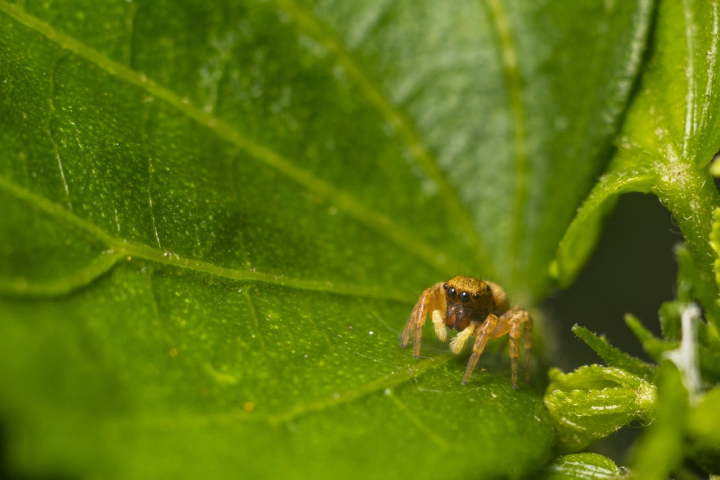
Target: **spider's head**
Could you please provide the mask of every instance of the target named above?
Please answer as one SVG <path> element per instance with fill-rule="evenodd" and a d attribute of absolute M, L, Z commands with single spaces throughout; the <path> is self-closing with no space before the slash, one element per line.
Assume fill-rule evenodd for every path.
<path fill-rule="evenodd" d="M 482 322 L 493 309 L 493 291 L 489 284 L 481 280 L 465 276 L 456 276 L 443 285 L 445 292 L 447 307 L 445 323 L 448 327 L 461 331 L 465 329 L 473 319 Z"/>

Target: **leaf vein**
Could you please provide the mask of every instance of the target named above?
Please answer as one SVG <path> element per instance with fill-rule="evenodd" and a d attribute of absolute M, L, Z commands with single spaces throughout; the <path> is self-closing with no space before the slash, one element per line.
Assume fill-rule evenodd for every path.
<path fill-rule="evenodd" d="M 55 112 L 54 102 L 53 98 L 55 94 L 55 80 L 57 73 L 57 65 L 62 58 L 62 54 L 53 61 L 51 70 L 48 76 L 49 85 L 48 102 L 48 112 L 45 123 L 45 132 L 53 147 L 56 161 L 61 179 L 62 186 L 66 196 L 68 207 L 71 211 L 73 210 L 72 201 L 70 195 L 69 188 L 64 169 L 58 146 L 52 134 L 51 127 L 51 122 Z"/>
<path fill-rule="evenodd" d="M 341 191 L 310 173 L 295 166 L 285 157 L 265 146 L 251 140 L 220 119 L 191 104 L 187 98 L 183 98 L 140 73 L 109 59 L 108 57 L 73 38 L 56 30 L 52 26 L 25 12 L 16 6 L 0 0 L 0 9 L 13 19 L 53 41 L 63 48 L 84 58 L 110 74 L 137 86 L 165 102 L 199 124 L 207 128 L 220 138 L 243 150 L 258 161 L 265 164 L 309 191 L 328 199 L 358 222 L 389 239 L 423 261 L 443 272 L 446 268 L 444 255 L 434 247 L 420 240 L 417 236 L 401 227 L 387 216 L 366 207 L 353 197 Z"/>
<path fill-rule="evenodd" d="M 443 450 L 449 450 L 451 443 L 438 434 L 421 420 L 418 416 L 413 413 L 407 405 L 394 394 L 390 393 L 388 396 L 392 401 L 405 415 L 416 427 L 426 434 L 428 438 Z"/>
<path fill-rule="evenodd" d="M 294 0 L 276 0 L 277 4 L 296 21 L 298 26 L 325 46 L 337 59 L 349 75 L 354 80 L 370 103 L 400 132 L 401 137 L 426 174 L 436 183 L 448 209 L 458 221 L 464 236 L 471 245 L 478 266 L 485 270 L 485 276 L 492 277 L 492 262 L 485 253 L 480 236 L 474 226 L 471 214 L 462 204 L 428 150 L 423 144 L 407 118 L 388 100 L 382 89 L 373 83 L 369 76 L 364 74 L 358 64 L 324 24 L 307 12 L 299 8 Z"/>
<path fill-rule="evenodd" d="M 162 250 L 162 246 L 158 232 L 156 219 L 154 211 L 154 205 L 152 196 L 154 168 L 153 159 L 147 148 L 147 124 L 149 113 L 149 108 L 147 103 L 143 103 L 143 112 L 141 124 L 141 137 L 143 154 L 147 157 L 148 165 L 147 171 L 148 173 L 148 182 L 147 190 L 149 211 L 150 213 L 151 224 L 158 247 Z"/>
<path fill-rule="evenodd" d="M 511 271 L 514 278 L 522 272 L 519 266 L 519 260 L 520 247 L 524 238 L 524 219 L 528 193 L 528 183 L 529 167 L 527 151 L 527 136 L 525 114 L 522 97 L 523 85 L 516 49 L 509 21 L 499 0 L 485 0 L 499 48 L 499 52 L 507 87 L 513 119 L 513 142 L 517 176 L 515 187 L 515 196 L 516 200 L 513 217 L 513 233 L 511 243 L 511 258 L 512 264 Z"/>
<path fill-rule="evenodd" d="M 718 15 L 718 3 L 713 1 L 712 5 L 713 13 L 712 17 L 713 27 L 711 35 L 712 40 L 709 51 L 706 53 L 708 65 L 707 70 L 707 76 L 704 101 L 701 121 L 704 128 L 710 120 L 708 112 L 712 104 L 710 100 L 712 97 L 715 79 L 716 62 L 718 50 L 718 43 L 720 40 L 720 19 Z"/>
<path fill-rule="evenodd" d="M 687 63 L 685 71 L 688 84 L 686 95 L 686 109 L 683 144 L 683 157 L 687 159 L 689 144 L 691 139 L 696 130 L 697 124 L 695 99 L 696 93 L 694 52 L 695 46 L 694 19 L 690 5 L 688 0 L 683 1 L 685 28 L 685 32 L 687 52 Z"/>
<path fill-rule="evenodd" d="M 265 348 L 266 346 L 264 339 L 260 332 L 260 325 L 256 310 L 253 302 L 251 297 L 249 293 L 250 288 L 243 290 L 244 295 L 248 305 L 248 309 L 249 309 L 254 322 L 254 330 L 257 337 L 262 347 Z"/>
<path fill-rule="evenodd" d="M 274 426 L 286 424 L 304 416 L 345 405 L 364 397 L 402 385 L 421 376 L 427 372 L 439 367 L 452 360 L 453 356 L 449 354 L 444 354 L 427 361 L 419 363 L 413 368 L 403 374 L 387 375 L 345 392 L 326 396 L 297 405 L 282 413 L 260 414 L 238 410 L 227 413 L 221 413 L 206 415 L 187 415 L 180 417 L 130 417 L 111 419 L 106 422 L 112 427 L 127 431 L 138 429 L 156 428 L 160 430 L 170 427 L 174 432 L 178 429 L 191 429 L 204 428 L 210 426 L 229 426 L 236 422 L 249 423 L 262 423 Z M 447 443 L 444 439 L 438 438 L 442 441 Z"/>
<path fill-rule="evenodd" d="M 199 260 L 184 258 L 167 251 L 113 237 L 97 226 L 58 205 L 23 188 L 12 184 L 6 179 L 0 176 L 0 188 L 55 219 L 90 237 L 91 240 L 102 242 L 109 249 L 104 255 L 111 255 L 115 262 L 110 262 L 107 257 L 96 266 L 87 268 L 87 272 L 94 272 L 96 278 L 109 270 L 118 259 L 126 257 L 130 260 L 135 257 L 174 267 L 234 280 L 259 282 L 300 289 L 359 297 L 367 297 L 409 303 L 413 302 L 412 295 L 399 294 L 393 289 L 377 288 L 358 285 L 337 285 L 328 281 L 298 279 L 250 270 L 241 270 L 224 267 Z M 21 281 L 0 284 L 0 292 L 6 291 L 17 294 L 31 295 L 36 291 L 38 295 L 53 294 L 50 292 L 66 292 L 67 287 L 62 287 L 61 280 L 50 282 L 32 287 L 28 285 L 23 286 Z M 78 278 L 70 281 L 76 288 L 91 282 L 86 276 L 85 269 L 67 278 Z"/>
<path fill-rule="evenodd" d="M 23 278 L 17 278 L 13 280 L 0 279 L 0 294 L 6 293 L 22 296 L 35 297 L 58 296 L 65 295 L 88 285 L 111 269 L 124 254 L 114 252 L 103 252 L 94 259 L 85 267 L 59 279 L 42 282 L 32 282 Z"/>

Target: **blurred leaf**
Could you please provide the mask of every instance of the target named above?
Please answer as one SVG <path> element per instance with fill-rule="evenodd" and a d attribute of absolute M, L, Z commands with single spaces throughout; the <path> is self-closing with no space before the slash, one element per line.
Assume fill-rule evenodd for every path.
<path fill-rule="evenodd" d="M 720 388 L 717 387 L 704 395 L 698 404 L 691 409 L 688 416 L 688 434 L 691 440 L 691 455 L 696 462 L 711 473 L 720 474 Z"/>
<path fill-rule="evenodd" d="M 635 420 L 646 421 L 652 418 L 652 410 L 655 399 L 655 386 L 637 376 L 617 368 L 592 365 L 581 367 L 571 373 L 565 374 L 556 369 L 550 371 L 551 384 L 547 388 L 545 396 L 545 404 L 557 426 L 560 450 L 566 452 L 578 451 Z"/>
<path fill-rule="evenodd" d="M 575 335 L 579 337 L 603 359 L 608 366 L 615 367 L 641 377 L 647 380 L 651 380 L 655 373 L 655 366 L 627 354 L 610 345 L 608 341 L 603 337 L 599 337 L 591 332 L 586 328 L 575 325 L 572 330 Z"/>
<path fill-rule="evenodd" d="M 715 275 L 716 284 L 720 285 L 720 209 L 715 209 L 714 214 L 713 221 L 710 244 L 716 254 L 716 258 L 714 263 Z"/>
<path fill-rule="evenodd" d="M 679 341 L 666 341 L 656 337 L 646 328 L 642 324 L 637 318 L 630 314 L 625 317 L 626 323 L 641 343 L 646 353 L 654 360 L 659 363 L 662 359 L 665 352 L 677 349 L 680 343 Z M 701 374 L 704 381 L 713 383 L 720 382 L 720 352 L 715 348 L 713 344 L 708 344 L 706 340 L 708 335 L 704 334 L 699 336 L 700 344 L 698 349 Z M 678 304 L 674 310 L 682 309 L 682 304 Z"/>
<path fill-rule="evenodd" d="M 686 303 L 679 301 L 669 301 L 662 304 L 658 312 L 662 334 L 664 339 L 668 341 L 679 342 L 682 336 L 681 319 L 683 308 Z"/>
<path fill-rule="evenodd" d="M 654 336 L 652 332 L 645 327 L 640 320 L 631 314 L 626 314 L 625 321 L 628 326 L 643 346 L 646 353 L 654 360 L 659 363 L 662 358 L 662 353 L 678 347 L 679 341 L 669 342 Z"/>
<path fill-rule="evenodd" d="M 716 387 L 704 395 L 701 400 L 690 412 L 688 423 L 690 432 L 693 437 L 702 442 L 709 445 L 720 446 L 720 387 Z"/>
<path fill-rule="evenodd" d="M 582 480 L 622 479 L 633 478 L 632 474 L 626 469 L 618 467 L 613 461 L 606 457 L 595 453 L 580 453 L 561 456 L 556 459 L 541 472 L 536 478 L 539 480 L 573 480 L 584 479 Z"/>
<path fill-rule="evenodd" d="M 720 207 L 714 210 L 714 214 L 710 239 L 710 244 L 715 253 L 714 269 L 715 275 L 715 284 L 720 286 Z M 707 314 L 716 317 L 720 317 L 720 299 L 716 296 L 709 299 L 712 301 L 705 302 L 709 305 Z M 718 350 L 720 350 L 720 333 L 716 327 L 715 329 L 711 330 L 709 338 L 712 340 Z M 720 318 L 716 322 L 712 322 L 713 325 L 720 323 Z M 709 297 L 711 293 L 706 293 Z M 711 292 L 713 289 L 707 289 Z"/>
<path fill-rule="evenodd" d="M 693 261 L 687 248 L 684 244 L 680 244 L 675 247 L 675 256 L 678 262 L 677 297 L 678 301 L 685 303 L 690 303 L 697 299 L 704 305 L 709 305 L 705 310 L 705 314 L 710 320 L 711 325 L 716 322 L 711 318 L 720 317 L 720 311 L 716 297 L 715 285 L 713 282 L 707 283 Z"/>
<path fill-rule="evenodd" d="M 11 466 L 25 472 L 113 478 L 286 478 L 515 476 L 543 465 L 550 457 L 555 435 L 538 395 L 529 388 L 510 389 L 508 365 L 476 373 L 467 389 L 460 385 L 465 359 L 452 359 L 441 344 L 427 337 L 421 361 L 397 347 L 397 336 L 421 290 L 461 270 L 496 280 L 528 308 L 552 286 L 546 272 L 558 241 L 608 157 L 610 144 L 636 73 L 649 24 L 652 1 L 517 2 L 255 1 L 0 2 L 0 242 L 0 376 L 9 387 L 0 391 L 0 415 L 7 427 Z"/>
<path fill-rule="evenodd" d="M 706 310 L 715 310 L 718 288 L 710 268 L 715 258 L 708 242 L 711 217 L 715 208 L 720 206 L 720 198 L 707 167 L 720 147 L 720 95 L 718 85 L 717 65 L 720 18 L 717 1 L 698 0 L 660 1 L 648 67 L 643 71 L 637 96 L 633 100 L 619 137 L 618 150 L 608 170 L 595 186 L 563 238 L 551 271 L 565 286 L 574 279 L 596 241 L 602 219 L 612 207 L 621 193 L 632 192 L 654 193 L 672 213 L 686 240 L 689 252 L 700 279 L 709 289 L 699 299 Z M 717 329 L 720 317 L 713 316 L 709 319 Z"/>
<path fill-rule="evenodd" d="M 638 443 L 633 455 L 632 466 L 633 471 L 640 478 L 644 480 L 665 480 L 673 470 L 679 466 L 683 457 L 682 446 L 688 406 L 688 394 L 683 384 L 680 373 L 674 364 L 668 361 L 663 361 L 660 365 L 656 382 L 657 386 L 656 420 L 650 425 Z"/>

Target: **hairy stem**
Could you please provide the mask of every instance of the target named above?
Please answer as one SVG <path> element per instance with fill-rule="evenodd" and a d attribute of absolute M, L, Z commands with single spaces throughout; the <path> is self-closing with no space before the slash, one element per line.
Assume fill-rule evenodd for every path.
<path fill-rule="evenodd" d="M 720 198 L 713 179 L 705 169 L 698 169 L 695 165 L 671 160 L 655 165 L 655 169 L 658 174 L 658 182 L 652 190 L 670 211 L 675 219 L 685 239 L 690 255 L 698 270 L 704 283 L 709 286 L 712 294 L 699 299 L 707 311 L 714 311 L 718 309 L 717 303 L 718 289 L 713 268 L 716 254 L 712 249 L 709 242 L 712 227 L 714 210 L 720 206 Z M 716 323 L 715 328 L 720 328 Z"/>

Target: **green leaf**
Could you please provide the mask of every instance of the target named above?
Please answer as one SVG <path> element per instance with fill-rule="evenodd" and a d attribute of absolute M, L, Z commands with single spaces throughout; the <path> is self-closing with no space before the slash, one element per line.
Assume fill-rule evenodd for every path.
<path fill-rule="evenodd" d="M 0 1 L 0 353 L 0 401 L 12 467 L 23 473 L 124 478 L 284 478 L 516 476 L 540 468 L 551 456 L 555 434 L 536 390 L 510 388 L 508 362 L 497 365 L 486 355 L 467 388 L 460 385 L 467 358 L 452 358 L 428 327 L 421 360 L 397 346 L 398 335 L 422 289 L 461 271 L 498 281 L 522 305 L 530 309 L 553 286 L 546 273 L 560 237 L 609 157 L 610 143 L 637 71 L 649 24 L 652 1 L 610 2 L 404 2 L 278 1 L 16 2 Z"/>
<path fill-rule="evenodd" d="M 691 455 L 695 461 L 709 472 L 720 473 L 720 388 L 716 387 L 704 395 L 698 403 L 689 412 L 687 425 L 688 435 L 691 440 Z"/>
<path fill-rule="evenodd" d="M 688 393 L 683 384 L 680 373 L 674 364 L 668 361 L 663 361 L 660 366 L 657 378 L 657 397 L 656 418 L 639 441 L 632 460 L 633 470 L 639 478 L 650 480 L 662 480 L 667 478 L 672 471 L 680 465 L 683 456 L 682 445 L 688 407 Z"/>
<path fill-rule="evenodd" d="M 586 328 L 575 325 L 572 329 L 573 333 L 579 337 L 603 359 L 608 366 L 615 367 L 641 377 L 647 380 L 651 380 L 655 373 L 655 366 L 642 361 L 623 352 L 614 347 L 603 337 L 599 337 L 591 332 Z"/>
<path fill-rule="evenodd" d="M 557 426 L 560 450 L 566 452 L 578 451 L 635 420 L 646 422 L 652 418 L 652 410 L 656 395 L 654 385 L 637 376 L 617 368 L 592 365 L 581 367 L 571 373 L 565 374 L 556 369 L 550 371 L 551 384 L 547 388 L 545 396 L 545 404 Z"/>
<path fill-rule="evenodd" d="M 711 326 L 717 323 L 716 319 L 720 319 L 720 307 L 717 300 L 716 286 L 714 282 L 708 282 L 702 277 L 702 273 L 697 267 L 693 261 L 689 251 L 685 245 L 680 244 L 675 248 L 675 252 L 678 263 L 677 294 L 679 308 L 682 309 L 682 305 L 692 302 L 697 298 L 705 307 L 705 314 Z M 662 333 L 668 340 L 679 339 L 679 320 L 674 327 L 675 331 L 665 333 L 665 326 Z M 713 339 L 704 330 L 701 335 L 701 338 Z M 662 324 L 665 323 L 661 318 Z M 661 309 L 661 317 L 663 312 Z"/>
<path fill-rule="evenodd" d="M 587 259 L 596 246 L 602 227 L 602 222 L 615 205 L 620 194 L 630 192 L 637 192 L 648 193 L 655 179 L 650 173 L 638 171 L 631 172 L 619 171 L 613 171 L 611 165 L 611 171 L 600 178 L 564 235 L 559 245 L 555 260 L 551 263 L 550 274 L 557 279 L 561 286 L 566 287 L 573 283 Z"/>
<path fill-rule="evenodd" d="M 699 299 L 706 310 L 715 309 L 718 290 L 711 267 L 715 258 L 708 242 L 713 211 L 720 205 L 720 197 L 707 167 L 720 147 L 720 102 L 718 56 L 720 21 L 717 2 L 702 0 L 660 1 L 648 66 L 641 77 L 637 95 L 633 100 L 618 140 L 618 150 L 607 172 L 601 177 L 561 241 L 552 270 L 562 284 L 569 284 L 576 275 L 595 244 L 602 220 L 620 194 L 631 191 L 655 194 L 672 213 L 686 240 L 689 253 L 703 283 L 710 285 L 713 294 Z M 714 328 L 719 326 L 720 318 L 712 317 Z"/>
<path fill-rule="evenodd" d="M 716 210 L 715 208 L 710 241 L 711 246 L 716 255 L 714 266 L 716 284 L 720 287 L 720 208 Z M 715 298 L 715 304 L 720 306 L 720 301 Z"/>
<path fill-rule="evenodd" d="M 601 480 L 633 478 L 630 472 L 626 469 L 618 467 L 613 461 L 606 457 L 595 453 L 579 453 L 561 456 L 556 459 L 542 471 L 537 478 L 543 480 L 568 480 L 585 479 L 590 480 L 594 479 Z"/>
<path fill-rule="evenodd" d="M 679 341 L 668 341 L 655 337 L 637 318 L 630 314 L 625 317 L 626 323 L 641 343 L 646 353 L 659 364 L 662 360 L 664 354 L 669 351 L 677 349 L 680 343 Z M 702 378 L 707 382 L 720 382 L 720 352 L 709 339 L 709 334 L 699 334 L 699 345 L 698 349 L 700 368 L 702 374 Z M 677 311 L 683 308 L 681 303 L 673 309 Z"/>
<path fill-rule="evenodd" d="M 707 444 L 720 445 L 720 388 L 716 388 L 706 393 L 698 403 L 691 411 L 688 419 L 689 430 L 694 437 Z"/>

